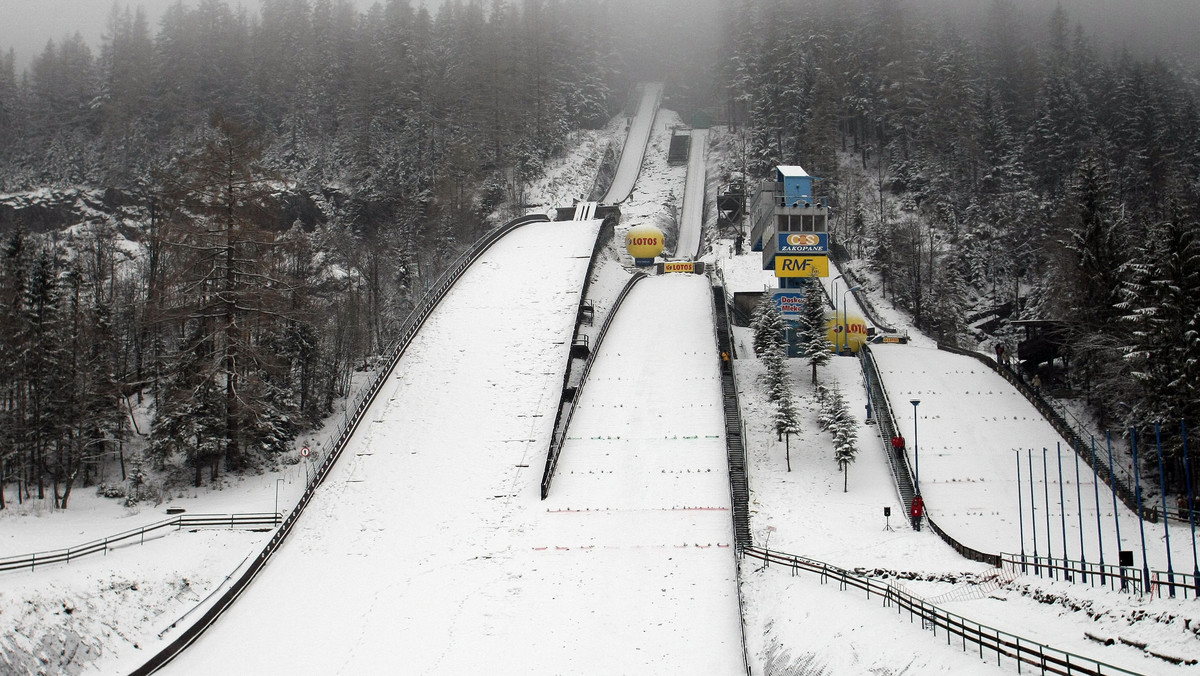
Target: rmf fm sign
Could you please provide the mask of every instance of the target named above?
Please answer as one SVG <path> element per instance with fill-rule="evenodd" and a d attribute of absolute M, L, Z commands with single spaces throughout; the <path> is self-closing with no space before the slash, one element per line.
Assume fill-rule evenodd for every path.
<path fill-rule="evenodd" d="M 829 272 L 828 256 L 785 256 L 781 255 L 775 257 L 775 277 L 829 277 Z"/>

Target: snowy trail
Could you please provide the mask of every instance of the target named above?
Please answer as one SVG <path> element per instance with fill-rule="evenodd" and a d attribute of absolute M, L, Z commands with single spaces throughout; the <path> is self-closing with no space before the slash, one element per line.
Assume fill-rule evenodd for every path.
<path fill-rule="evenodd" d="M 631 122 L 630 126 L 617 170 L 609 189 L 601 201 L 607 204 L 620 203 L 629 197 L 638 178 L 662 93 L 662 83 L 646 83 L 637 113 Z"/>
<path fill-rule="evenodd" d="M 691 259 L 698 255 L 703 221 L 706 188 L 706 158 L 709 129 L 692 129 L 689 159 L 680 226 L 680 232 L 676 249 L 676 259 Z"/>
<path fill-rule="evenodd" d="M 545 614 L 525 606 L 541 575 L 524 535 L 542 514 L 536 473 L 547 445 L 582 282 L 599 221 L 531 224 L 504 238 L 466 273 L 424 326 L 369 412 L 364 425 L 283 548 L 241 598 L 199 641 L 165 669 L 168 673 L 287 673 L 317 674 L 391 672 L 401 663 L 406 673 L 550 672 L 555 666 L 542 660 L 545 643 L 559 636 Z"/>
<path fill-rule="evenodd" d="M 1033 528 L 1037 527 L 1037 553 L 1062 558 L 1065 547 L 1069 559 L 1079 560 L 1081 548 L 1080 508 L 1082 504 L 1082 538 L 1087 562 L 1098 563 L 1100 555 L 1099 539 L 1103 539 L 1105 563 L 1117 563 L 1116 519 L 1120 521 L 1121 549 L 1134 550 L 1137 569 L 1142 563 L 1137 516 L 1120 502 L 1114 519 L 1112 492 L 1102 480 L 1099 485 L 1099 524 L 1097 520 L 1096 486 L 1091 469 L 1081 460 L 1077 485 L 1074 451 L 1027 399 L 999 375 L 973 358 L 918 345 L 875 345 L 872 349 L 899 427 L 909 444 L 909 460 L 913 463 L 914 409 L 909 400 L 919 400 L 916 435 L 921 490 L 932 518 L 953 537 L 972 548 L 991 553 L 1020 553 L 1022 548 L 1017 489 L 1020 485 L 1020 505 L 1024 523 L 1024 552 L 1034 552 Z M 1151 569 L 1167 569 L 1163 525 L 1146 523 L 1147 557 Z M 1171 538 L 1176 571 L 1193 568 L 1190 533 L 1176 527 Z M 1029 457 L 1032 450 L 1034 480 L 1031 494 Z M 1061 442 L 1062 482 L 1057 447 Z M 1020 456 L 1020 484 L 1016 472 Z"/>

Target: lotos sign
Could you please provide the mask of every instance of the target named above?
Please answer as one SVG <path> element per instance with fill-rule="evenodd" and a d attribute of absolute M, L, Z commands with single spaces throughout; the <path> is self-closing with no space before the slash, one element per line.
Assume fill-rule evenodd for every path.
<path fill-rule="evenodd" d="M 703 261 L 697 262 L 688 262 L 679 261 L 675 262 L 665 262 L 657 264 L 657 270 L 658 274 L 671 273 L 705 274 L 705 264 Z"/>
<path fill-rule="evenodd" d="M 828 250 L 828 233 L 777 233 L 777 248 L 779 254 L 826 254 Z"/>
<path fill-rule="evenodd" d="M 637 265 L 651 265 L 655 257 L 661 253 L 664 247 L 664 237 L 662 231 L 650 224 L 643 224 L 631 228 L 627 233 L 625 239 L 626 249 L 635 260 Z"/>
<path fill-rule="evenodd" d="M 775 277 L 828 277 L 829 273 L 828 256 L 787 256 L 781 255 L 775 257 Z"/>

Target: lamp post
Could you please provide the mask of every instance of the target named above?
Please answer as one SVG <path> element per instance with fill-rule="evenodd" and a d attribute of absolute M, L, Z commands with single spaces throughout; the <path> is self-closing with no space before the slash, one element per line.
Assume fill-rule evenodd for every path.
<path fill-rule="evenodd" d="M 831 283 L 831 292 L 830 299 L 835 311 L 835 326 L 838 312 L 837 301 L 837 281 L 843 278 L 845 274 L 841 274 L 835 277 L 834 277 Z"/>
<path fill-rule="evenodd" d="M 848 334 L 848 308 L 846 296 L 850 293 L 861 288 L 861 286 L 854 286 L 843 292 L 842 297 L 843 322 L 842 327 L 842 342 L 844 347 L 848 348 L 848 338 L 846 334 Z M 841 349 L 837 354 L 841 355 Z"/>
<path fill-rule="evenodd" d="M 917 398 L 909 401 L 913 405 L 914 411 L 914 438 L 913 442 L 915 469 L 915 475 L 914 486 L 916 494 L 920 494 L 919 481 L 919 455 L 917 429 L 917 408 L 920 402 Z"/>
<path fill-rule="evenodd" d="M 277 478 L 275 486 L 275 517 L 276 525 L 278 525 L 280 519 L 278 503 L 279 501 L 279 489 L 280 485 L 283 480 L 282 478 Z"/>

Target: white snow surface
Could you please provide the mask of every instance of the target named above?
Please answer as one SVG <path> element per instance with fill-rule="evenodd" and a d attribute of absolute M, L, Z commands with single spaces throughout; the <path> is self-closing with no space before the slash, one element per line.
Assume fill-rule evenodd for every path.
<path fill-rule="evenodd" d="M 1142 568 L 1141 531 L 1136 514 L 1119 501 L 1114 518 L 1112 492 L 1102 480 L 1097 487 L 1090 467 L 1081 460 L 1076 466 L 1076 453 L 1029 401 L 990 367 L 973 358 L 919 345 L 878 345 L 871 347 L 899 426 L 908 442 L 910 467 L 919 459 L 920 486 L 930 517 L 962 543 L 986 553 L 1037 554 L 1070 559 L 1098 563 L 1103 542 L 1105 563 L 1116 564 L 1118 549 L 1135 550 L 1135 568 Z M 1167 570 L 1166 533 L 1161 523 L 1146 523 L 1147 559 L 1152 570 Z M 1175 572 L 1192 570 L 1192 541 L 1188 529 L 1172 524 L 1172 553 Z M 1117 540 L 1117 518 L 1120 522 L 1120 547 Z M 912 400 L 917 400 L 915 427 Z M 1104 458 L 1108 450 L 1099 447 L 1098 454 Z"/>

